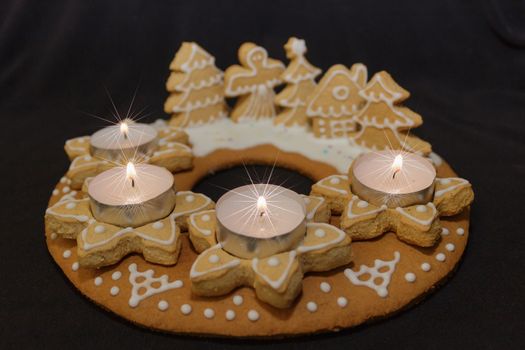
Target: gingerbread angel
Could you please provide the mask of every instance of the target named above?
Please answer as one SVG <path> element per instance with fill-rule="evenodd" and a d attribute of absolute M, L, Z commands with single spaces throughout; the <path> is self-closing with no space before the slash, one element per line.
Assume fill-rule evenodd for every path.
<path fill-rule="evenodd" d="M 321 73 L 320 69 L 310 64 L 304 56 L 307 50 L 304 40 L 293 37 L 288 40 L 285 46 L 286 54 L 291 61 L 289 65 L 280 77 L 288 85 L 275 97 L 275 103 L 279 106 L 283 108 L 274 120 L 274 125 L 282 124 L 286 126 L 301 125 L 307 124 L 306 107 L 306 102 L 307 98 L 312 92 L 316 85 L 315 78 Z"/>
<path fill-rule="evenodd" d="M 276 114 L 274 103 L 275 94 L 273 88 L 282 82 L 280 77 L 284 70 L 284 66 L 282 62 L 268 57 L 268 53 L 264 48 L 249 42 L 243 44 L 238 51 L 239 60 L 242 65 L 234 65 L 229 67 L 225 73 L 225 95 L 229 97 L 238 97 L 237 102 L 231 113 L 231 117 L 233 121 L 237 122 L 245 120 L 254 120 L 266 118 L 273 118 Z"/>

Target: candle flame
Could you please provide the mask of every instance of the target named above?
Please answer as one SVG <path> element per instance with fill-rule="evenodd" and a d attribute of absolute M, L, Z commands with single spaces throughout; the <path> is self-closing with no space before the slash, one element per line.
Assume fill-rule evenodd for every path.
<path fill-rule="evenodd" d="M 128 162 L 126 168 L 126 176 L 128 180 L 131 180 L 131 184 L 133 188 L 135 184 L 135 178 L 137 174 L 136 171 L 136 169 L 133 163 L 132 162 Z"/>
<path fill-rule="evenodd" d="M 129 126 L 127 120 L 125 120 L 120 123 L 120 131 L 126 139 L 128 138 Z"/>
<path fill-rule="evenodd" d="M 259 216 L 263 216 L 266 213 L 267 209 L 267 204 L 266 200 L 264 196 L 259 196 L 257 200 L 257 208 L 259 215 Z"/>
<path fill-rule="evenodd" d="M 392 166 L 393 175 L 392 178 L 394 179 L 397 173 L 402 170 L 403 164 L 403 158 L 401 154 L 398 154 L 394 159 Z"/>

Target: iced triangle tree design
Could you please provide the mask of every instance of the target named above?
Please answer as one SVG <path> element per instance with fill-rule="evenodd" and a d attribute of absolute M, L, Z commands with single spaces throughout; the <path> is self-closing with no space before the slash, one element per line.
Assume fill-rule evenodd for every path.
<path fill-rule="evenodd" d="M 207 123 L 226 117 L 227 108 L 224 101 L 223 82 L 223 72 L 215 66 L 215 58 L 194 42 L 184 42 L 179 49 L 170 65 L 171 73 L 166 84 L 167 90 L 170 94 L 164 105 L 165 112 L 172 115 L 170 124 L 179 127 L 185 127 Z"/>

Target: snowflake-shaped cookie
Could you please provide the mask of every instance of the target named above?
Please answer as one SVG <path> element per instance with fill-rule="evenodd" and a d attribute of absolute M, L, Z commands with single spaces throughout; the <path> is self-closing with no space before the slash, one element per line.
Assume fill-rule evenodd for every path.
<path fill-rule="evenodd" d="M 351 260 L 350 239 L 343 231 L 332 225 L 326 223 L 330 217 L 330 212 L 326 202 L 322 197 L 304 196 L 307 209 L 307 229 L 303 240 L 300 245 L 288 251 L 264 258 L 244 259 L 231 255 L 223 249 L 221 243 L 217 242 L 216 235 L 217 225 L 214 209 L 191 214 L 189 218 L 189 235 L 194 247 L 200 254 L 195 261 L 190 272 L 193 293 L 203 296 L 215 296 L 227 294 L 234 289 L 241 286 L 249 286 L 254 288 L 257 296 L 260 300 L 279 308 L 285 308 L 290 306 L 302 289 L 302 281 L 304 273 L 311 271 L 327 271 L 348 264 Z M 314 222 L 321 219 L 326 222 Z"/>
<path fill-rule="evenodd" d="M 145 260 L 155 263 L 170 265 L 177 262 L 181 246 L 180 233 L 187 230 L 186 220 L 192 213 L 213 208 L 214 204 L 208 196 L 187 191 L 178 191 L 176 195 L 176 203 L 175 208 L 171 214 L 165 218 L 139 227 L 121 227 L 98 221 L 91 215 L 90 200 L 84 192 L 80 194 L 81 198 L 77 199 L 71 196 L 60 201 L 47 209 L 45 217 L 46 231 L 49 235 L 55 233 L 58 237 L 77 240 L 77 251 L 80 265 L 86 267 L 99 267 L 114 264 L 130 253 L 139 253 L 143 255 Z"/>
<path fill-rule="evenodd" d="M 464 179 L 455 177 L 451 178 L 440 178 L 436 180 L 433 200 L 429 203 L 404 207 L 390 208 L 384 206 L 377 206 L 361 199 L 351 191 L 350 182 L 346 175 L 333 175 L 321 180 L 312 186 L 311 194 L 324 197 L 329 204 L 333 214 L 341 214 L 340 227 L 354 240 L 365 240 L 375 238 L 389 231 L 395 232 L 398 238 L 405 242 L 419 246 L 426 247 L 432 246 L 439 240 L 441 229 L 439 216 L 451 216 L 459 213 L 469 206 L 473 200 L 474 196 L 470 183 Z"/>
<path fill-rule="evenodd" d="M 158 138 L 157 147 L 151 155 L 141 158 L 141 162 L 147 163 L 164 167 L 172 172 L 176 172 L 188 169 L 192 167 L 192 161 L 193 157 L 191 148 L 188 145 L 188 136 L 182 129 L 166 125 L 165 123 L 160 122 L 152 125 L 158 130 Z M 115 166 L 106 160 L 91 155 L 90 146 L 90 135 L 74 138 L 66 141 L 64 148 L 71 162 L 70 166 L 66 175 L 71 181 L 70 187 L 73 189 L 80 189 L 85 179 L 96 175 Z"/>

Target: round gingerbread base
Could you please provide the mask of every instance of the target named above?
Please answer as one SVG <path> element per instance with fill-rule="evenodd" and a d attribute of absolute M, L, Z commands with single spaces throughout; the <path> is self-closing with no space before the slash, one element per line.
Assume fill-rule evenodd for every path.
<path fill-rule="evenodd" d="M 280 310 L 259 301 L 251 288 L 240 288 L 223 297 L 205 298 L 192 295 L 189 271 L 197 256 L 187 236 L 183 237 L 181 254 L 177 265 L 167 267 L 149 263 L 137 255 L 129 256 L 116 265 L 96 270 L 79 268 L 76 255 L 76 241 L 58 238 L 46 232 L 48 248 L 53 258 L 76 288 L 93 302 L 127 320 L 144 327 L 167 332 L 205 335 L 255 337 L 293 335 L 331 331 L 352 327 L 374 319 L 387 317 L 411 305 L 430 292 L 453 272 L 465 249 L 468 238 L 469 210 L 457 216 L 441 219 L 443 229 L 441 241 L 434 248 L 419 248 L 400 242 L 392 232 L 377 239 L 352 243 L 354 258 L 351 266 L 326 273 L 307 274 L 303 281 L 303 292 L 291 308 Z M 242 163 L 238 151 L 219 150 L 202 157 L 196 157 L 194 170 L 175 175 L 178 190 L 189 190 L 211 170 L 219 170 Z M 333 167 L 296 154 L 280 152 L 277 164 L 300 172 L 316 180 L 337 173 Z M 242 150 L 242 159 L 261 164 L 273 164 L 278 151 L 274 146 L 265 145 Z M 65 177 L 57 186 L 49 202 L 51 206 L 69 191 Z M 438 177 L 456 176 L 453 170 L 444 162 L 437 167 Z M 357 273 L 361 268 L 362 274 L 357 276 L 360 282 L 351 282 L 347 268 Z M 135 303 L 129 303 L 132 297 Z"/>

